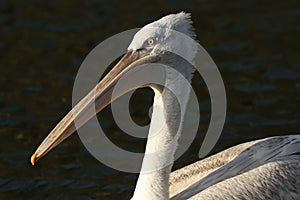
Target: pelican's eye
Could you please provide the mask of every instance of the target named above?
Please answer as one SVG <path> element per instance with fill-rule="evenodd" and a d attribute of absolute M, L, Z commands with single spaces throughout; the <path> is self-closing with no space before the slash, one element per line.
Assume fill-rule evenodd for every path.
<path fill-rule="evenodd" d="M 149 38 L 147 41 L 148 45 L 150 46 L 154 45 L 155 42 L 153 38 Z"/>

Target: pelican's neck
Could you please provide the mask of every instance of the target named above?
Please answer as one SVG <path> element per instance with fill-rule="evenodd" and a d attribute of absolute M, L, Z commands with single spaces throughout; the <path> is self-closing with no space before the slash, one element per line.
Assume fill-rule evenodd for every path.
<path fill-rule="evenodd" d="M 179 80 L 177 75 L 168 72 L 167 76 L 169 77 L 166 82 L 164 89 L 154 89 L 155 94 L 154 98 L 153 109 L 149 133 L 144 157 L 140 175 L 139 176 L 134 194 L 133 199 L 145 199 L 143 200 L 153 199 L 157 200 L 164 199 L 169 199 L 169 178 L 174 159 L 174 157 L 182 127 L 182 119 L 181 115 L 184 111 L 189 97 L 190 90 L 190 86 L 185 83 L 183 83 Z M 175 93 L 181 97 L 180 104 L 174 94 Z M 173 92 L 169 91 L 173 89 Z"/>

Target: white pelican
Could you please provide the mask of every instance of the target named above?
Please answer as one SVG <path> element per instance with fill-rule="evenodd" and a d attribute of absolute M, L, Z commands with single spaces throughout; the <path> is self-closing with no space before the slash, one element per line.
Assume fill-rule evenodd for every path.
<path fill-rule="evenodd" d="M 279 136 L 253 141 L 238 145 L 171 173 L 172 164 L 147 174 L 140 174 L 132 199 L 212 199 L 300 199 L 300 135 L 291 135 L 289 136 Z M 187 66 L 182 66 L 182 62 L 167 58 L 168 54 L 164 52 L 165 46 L 177 48 L 182 44 L 175 45 L 171 44 L 178 42 L 171 33 L 166 33 L 161 31 L 175 30 L 194 37 L 190 15 L 182 12 L 177 14 L 172 14 L 150 24 L 145 27 L 162 27 L 164 28 L 150 31 L 143 28 L 136 34 L 125 55 L 119 62 L 99 83 L 94 89 L 97 93 L 96 102 L 96 108 L 97 112 L 101 111 L 104 107 L 110 103 L 111 91 L 119 78 L 131 68 L 144 63 L 156 62 L 164 60 L 169 62 L 168 65 L 180 71 L 187 79 L 191 81 L 193 70 Z M 162 137 L 148 139 L 146 146 L 146 153 L 160 147 L 164 147 L 164 157 L 154 158 L 154 162 L 174 157 L 176 145 L 170 145 L 169 141 L 174 135 L 174 131 L 182 121 L 176 117 L 179 111 L 174 95 L 162 87 L 154 85 L 149 85 L 155 91 L 154 104 L 162 106 L 165 110 L 160 110 L 153 106 L 152 120 L 150 126 L 149 135 L 152 131 L 151 127 L 161 120 L 155 118 L 163 113 L 167 121 L 160 130 Z M 73 116 L 83 124 L 94 115 L 86 110 L 95 97 L 90 93 L 61 120 L 42 143 L 31 157 L 32 164 L 65 139 L 75 131 Z M 176 79 L 170 72 L 165 78 L 166 84 L 172 84 Z M 189 94 L 189 88 L 177 88 L 185 94 Z"/>

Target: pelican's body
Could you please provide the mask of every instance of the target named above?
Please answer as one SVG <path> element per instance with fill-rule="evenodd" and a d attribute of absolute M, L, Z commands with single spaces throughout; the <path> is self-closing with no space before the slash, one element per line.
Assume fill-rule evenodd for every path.
<path fill-rule="evenodd" d="M 120 77 L 130 70 L 142 64 L 159 62 L 169 66 L 164 72 L 164 85 L 148 84 L 155 92 L 150 128 L 142 167 L 132 199 L 144 200 L 157 199 L 252 199 L 300 199 L 299 171 L 300 151 L 300 135 L 281 136 L 250 142 L 236 146 L 210 157 L 171 173 L 179 138 L 182 133 L 183 120 L 180 114 L 185 112 L 190 93 L 189 84 L 192 78 L 194 70 L 192 66 L 197 45 L 181 41 L 174 31 L 179 32 L 193 38 L 195 37 L 192 27 L 190 18 L 188 14 L 182 12 L 177 14 L 169 15 L 142 28 L 135 36 L 128 48 L 128 52 L 119 62 L 82 101 L 78 103 L 66 117 L 57 125 L 32 156 L 31 160 L 33 164 L 40 158 L 75 131 L 74 119 L 79 127 L 95 114 L 89 109 L 96 98 L 96 111 L 100 111 L 112 101 L 110 97 L 113 89 Z M 179 49 L 185 55 L 188 62 L 169 53 Z M 184 78 L 180 78 L 176 73 L 177 70 Z M 180 104 L 177 102 L 180 95 Z"/>
<path fill-rule="evenodd" d="M 170 177 L 170 196 L 175 197 L 171 199 L 185 199 L 189 198 L 194 199 L 256 199 L 299 199 L 300 177 L 300 164 L 299 160 L 300 150 L 300 135 L 290 135 L 288 136 L 278 136 L 249 142 L 234 146 L 208 158 L 199 161 L 173 172 Z"/>

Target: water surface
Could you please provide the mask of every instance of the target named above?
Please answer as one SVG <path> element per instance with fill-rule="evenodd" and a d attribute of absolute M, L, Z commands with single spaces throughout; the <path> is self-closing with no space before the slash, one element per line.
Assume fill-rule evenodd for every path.
<path fill-rule="evenodd" d="M 0 6 L 0 75 L 0 132 L 1 136 L 0 169 L 0 198 L 17 199 L 121 199 L 129 199 L 133 192 L 137 175 L 116 171 L 100 163 L 89 154 L 81 143 L 77 135 L 71 137 L 33 167 L 29 163 L 29 158 L 37 146 L 58 121 L 62 118 L 71 107 L 72 86 L 77 71 L 84 58 L 95 46 L 108 37 L 121 31 L 142 26 L 166 14 L 183 10 L 191 12 L 199 42 L 205 47 L 217 64 L 224 80 L 228 99 L 228 110 L 226 122 L 222 135 L 212 153 L 242 142 L 274 135 L 281 135 L 300 132 L 300 112 L 299 107 L 300 95 L 299 22 L 300 12 L 299 1 L 273 1 L 269 3 L 251 0 L 237 2 L 213 1 L 204 0 L 196 1 L 136 1 L 125 2 L 117 1 L 79 1 L 71 3 L 58 1 L 35 1 L 1 1 Z M 210 112 L 207 90 L 198 74 L 192 82 L 200 101 L 201 115 L 199 133 L 191 148 L 174 164 L 174 170 L 197 160 L 198 151 L 209 122 Z M 144 142 L 136 143 L 125 137 L 112 120 L 109 108 L 105 109 L 99 116 L 106 130 L 111 133 L 110 138 L 124 148 L 142 150 Z M 139 124 L 149 123 L 148 109 L 153 93 L 148 90 L 140 90 L 135 96 L 131 107 L 132 117 Z"/>

